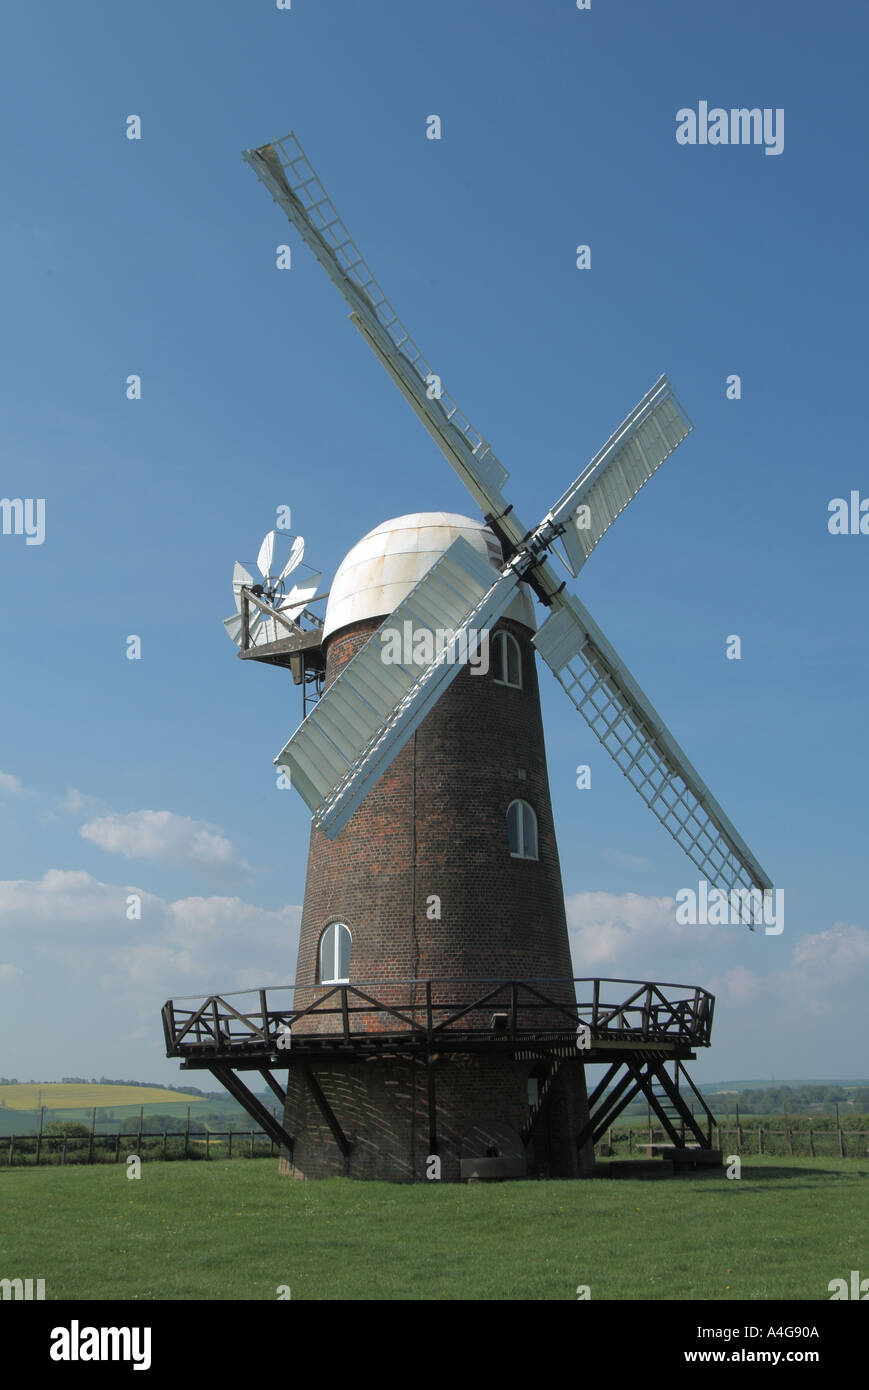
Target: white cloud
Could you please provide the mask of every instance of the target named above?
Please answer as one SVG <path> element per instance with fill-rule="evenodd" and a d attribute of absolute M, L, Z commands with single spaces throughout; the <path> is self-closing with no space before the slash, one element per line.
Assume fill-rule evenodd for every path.
<path fill-rule="evenodd" d="M 74 946 L 109 939 L 114 932 L 130 925 L 126 916 L 128 895 L 132 892 L 140 893 L 143 913 L 148 911 L 153 920 L 165 919 L 166 909 L 159 899 L 131 886 L 104 884 L 83 870 L 65 870 L 51 869 L 39 880 L 18 880 L 0 881 L 0 934 L 39 946 L 55 943 L 68 943 Z"/>
<path fill-rule="evenodd" d="M 763 978 L 742 966 L 736 966 L 724 976 L 724 991 L 734 1003 L 742 1003 L 755 1000 L 763 994 L 765 987 L 765 982 Z"/>
<path fill-rule="evenodd" d="M 83 870 L 53 870 L 38 880 L 0 881 L 0 938 L 53 959 L 71 972 L 91 974 L 106 989 L 119 990 L 134 998 L 159 994 L 160 1001 L 175 994 L 249 988 L 292 979 L 302 907 L 291 904 L 276 910 L 262 908 L 236 897 L 192 897 L 169 902 L 134 886 L 102 883 Z M 133 892 L 141 899 L 141 919 L 127 918 L 127 898 Z"/>
<path fill-rule="evenodd" d="M 578 972 L 583 975 L 600 965 L 608 965 L 625 956 L 637 957 L 639 944 L 645 949 L 650 943 L 675 938 L 681 930 L 675 922 L 675 900 L 671 897 L 647 897 L 633 893 L 618 895 L 605 892 L 580 892 L 564 899 L 574 958 Z"/>
<path fill-rule="evenodd" d="M 23 785 L 19 779 L 11 774 L 0 772 L 0 793 L 4 793 L 15 796 L 19 796 L 24 795 L 24 789 Z"/>
<path fill-rule="evenodd" d="M 14 982 L 23 976 L 24 972 L 21 968 L 10 964 L 0 964 L 0 984 Z"/>
<path fill-rule="evenodd" d="M 831 1026 L 843 1031 L 862 1018 L 863 1001 L 869 986 L 869 930 L 837 921 L 830 929 L 801 937 L 795 942 L 788 963 L 763 975 L 739 966 L 710 983 L 710 990 L 734 1008 L 751 1004 L 751 1017 L 756 1018 L 758 1000 L 763 1000 L 765 1016 L 774 1021 L 776 1030 L 804 1027 L 808 1016 L 828 1019 Z"/>
<path fill-rule="evenodd" d="M 792 960 L 795 969 L 806 973 L 807 977 L 816 978 L 819 972 L 825 975 L 846 979 L 854 972 L 869 972 L 869 931 L 853 925 L 836 922 L 830 929 L 814 935 L 803 936 L 795 943 Z"/>
<path fill-rule="evenodd" d="M 97 816 L 108 812 L 109 808 L 103 799 L 84 793 L 73 787 L 68 787 L 63 796 L 53 796 L 50 808 L 40 812 L 40 820 L 44 823 L 53 823 L 65 817 Z"/>
<path fill-rule="evenodd" d="M 230 841 L 213 825 L 167 811 L 143 810 L 126 814 L 108 814 L 89 821 L 80 828 L 80 835 L 110 853 L 118 854 L 127 859 L 147 859 L 172 865 L 210 870 L 247 869 L 247 865 L 237 857 Z"/>

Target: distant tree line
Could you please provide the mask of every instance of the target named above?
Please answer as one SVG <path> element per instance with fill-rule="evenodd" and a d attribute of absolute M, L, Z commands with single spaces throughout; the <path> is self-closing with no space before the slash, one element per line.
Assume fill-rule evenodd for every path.
<path fill-rule="evenodd" d="M 808 1084 L 795 1088 L 786 1085 L 744 1090 L 739 1092 L 703 1092 L 704 1098 L 711 1111 L 718 1116 L 729 1115 L 734 1117 L 738 1105 L 740 1115 L 789 1115 L 834 1114 L 836 1106 L 869 1115 L 869 1085 L 846 1090 L 842 1085 Z M 632 1102 L 625 1114 L 641 1114 L 646 1112 L 646 1101 L 642 1099 Z M 692 1098 L 687 1090 L 684 1094 L 686 1101 Z"/>
<path fill-rule="evenodd" d="M 833 1114 L 837 1105 L 850 1107 L 859 1112 L 869 1112 L 869 1087 L 859 1087 L 849 1091 L 842 1087 L 817 1084 L 793 1088 L 785 1086 L 746 1090 L 734 1095 L 710 1095 L 705 1097 L 707 1104 L 719 1114 L 724 1108 L 733 1113 L 738 1101 L 740 1113 L 765 1115 L 822 1113 Z"/>
<path fill-rule="evenodd" d="M 218 1095 L 220 1093 L 207 1093 L 191 1085 L 179 1086 L 153 1081 L 141 1081 L 129 1079 L 119 1079 L 103 1077 L 98 1078 L 70 1077 L 63 1077 L 60 1084 L 97 1084 L 159 1089 L 197 1095 L 208 1098 Z"/>

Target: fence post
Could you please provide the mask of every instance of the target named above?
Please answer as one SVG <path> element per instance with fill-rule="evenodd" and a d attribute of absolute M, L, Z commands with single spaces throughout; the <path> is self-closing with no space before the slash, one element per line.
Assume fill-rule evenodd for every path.
<path fill-rule="evenodd" d="M 165 1161 L 167 1149 L 167 1133 L 164 1129 L 163 1135 L 162 1152 L 162 1156 Z"/>
<path fill-rule="evenodd" d="M 791 1129 L 789 1127 L 786 1131 L 786 1137 L 787 1139 L 789 1156 L 793 1156 L 793 1137 Z"/>
<path fill-rule="evenodd" d="M 96 1107 L 94 1107 L 92 1111 L 92 1121 L 91 1132 L 89 1137 L 88 1158 L 88 1163 L 93 1163 L 94 1143 L 95 1120 L 96 1114 Z"/>
<path fill-rule="evenodd" d="M 208 1160 L 210 1156 L 210 1132 L 206 1126 L 206 1140 L 205 1138 L 206 1146 L 206 1160 Z"/>
<path fill-rule="evenodd" d="M 67 1136 L 64 1132 L 62 1139 L 61 1162 L 61 1166 L 65 1165 L 67 1150 Z"/>
<path fill-rule="evenodd" d="M 629 1127 L 628 1134 L 628 1153 L 631 1154 L 632 1152 L 632 1131 Z"/>
<path fill-rule="evenodd" d="M 120 1144 L 121 1136 L 120 1132 L 116 1132 L 115 1155 L 115 1162 L 120 1162 Z"/>
<path fill-rule="evenodd" d="M 813 1137 L 813 1130 L 810 1128 L 808 1132 L 809 1148 L 809 1153 L 811 1157 L 815 1156 L 814 1142 Z"/>
<path fill-rule="evenodd" d="M 839 1147 L 839 1156 L 844 1158 L 845 1156 L 844 1134 L 841 1125 L 838 1129 Z"/>
<path fill-rule="evenodd" d="M 249 1157 L 252 1158 L 254 1157 L 254 1132 L 252 1129 L 249 1133 Z"/>
<path fill-rule="evenodd" d="M 187 1111 L 184 1150 L 184 1158 L 188 1159 L 189 1139 L 190 1111 L 190 1107 L 188 1104 Z"/>
<path fill-rule="evenodd" d="M 8 1166 L 13 1166 L 14 1144 L 15 1136 L 10 1134 L 9 1141 Z"/>
<path fill-rule="evenodd" d="M 231 1159 L 232 1157 L 232 1144 L 233 1132 L 231 1128 L 228 1135 L 228 1158 Z"/>

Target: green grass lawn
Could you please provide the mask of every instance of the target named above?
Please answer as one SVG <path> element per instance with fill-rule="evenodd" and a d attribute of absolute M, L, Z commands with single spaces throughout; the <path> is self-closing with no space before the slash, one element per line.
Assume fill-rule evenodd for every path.
<path fill-rule="evenodd" d="M 625 1180 L 400 1186 L 343 1179 L 307 1184 L 279 1177 L 275 1160 L 143 1164 L 141 1180 L 127 1180 L 124 1166 L 0 1170 L 0 1277 L 45 1278 L 48 1299 L 275 1299 L 278 1285 L 290 1285 L 293 1299 L 575 1299 L 577 1285 L 589 1284 L 592 1299 L 662 1300 L 829 1299 L 828 1282 L 857 1268 L 869 1277 L 869 1160 L 748 1158 L 740 1180 L 727 1180 L 721 1170 L 659 1181 Z"/>

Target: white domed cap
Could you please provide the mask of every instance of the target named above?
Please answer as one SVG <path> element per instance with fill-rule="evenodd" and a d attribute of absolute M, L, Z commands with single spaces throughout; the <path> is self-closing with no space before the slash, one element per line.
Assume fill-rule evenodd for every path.
<path fill-rule="evenodd" d="M 457 537 L 461 536 L 497 570 L 503 565 L 501 545 L 491 530 L 482 523 L 461 515 L 442 512 L 428 512 L 408 515 L 381 523 L 352 548 L 339 567 L 331 586 L 323 630 L 323 638 L 350 624 L 377 617 L 387 617 Z M 535 631 L 536 622 L 530 594 L 524 583 L 505 615 Z"/>

